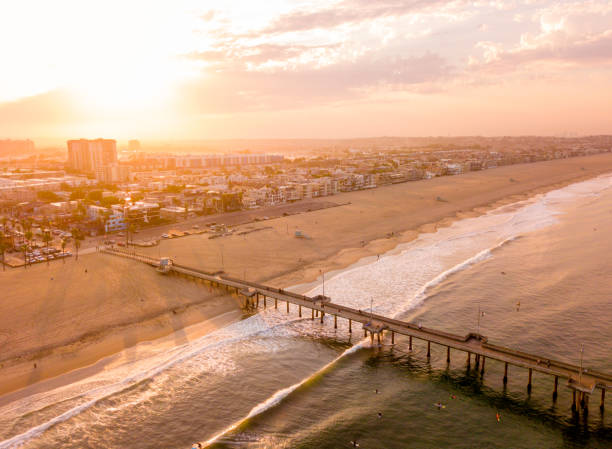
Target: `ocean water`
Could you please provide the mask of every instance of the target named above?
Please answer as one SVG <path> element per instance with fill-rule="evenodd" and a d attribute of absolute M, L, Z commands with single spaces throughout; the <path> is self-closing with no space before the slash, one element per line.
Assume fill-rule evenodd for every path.
<path fill-rule="evenodd" d="M 571 396 L 561 383 L 558 401 L 552 402 L 552 379 L 535 373 L 532 393 L 526 394 L 527 371 L 511 367 L 507 387 L 502 385 L 503 365 L 488 360 L 484 375 L 466 368 L 466 354 L 453 351 L 451 365 L 447 367 L 445 349 L 432 346 L 432 359 L 425 358 L 425 344 L 416 341 L 412 352 L 403 336 L 396 339 L 396 345 L 371 346 L 356 325 L 351 336 L 343 319 L 335 330 L 330 316 L 321 324 L 307 313 L 301 318 L 281 304 L 277 311 L 272 307 L 189 343 L 160 351 L 156 344 L 146 344 L 102 372 L 77 382 L 0 406 L 0 447 L 125 448 L 188 448 L 196 442 L 219 448 L 350 448 L 355 440 L 363 448 L 507 448 L 612 448 L 612 399 L 607 398 L 608 413 L 599 413 L 599 396 L 593 397 L 588 418 L 570 414 Z M 479 329 L 492 342 L 577 364 L 583 344 L 585 366 L 611 372 L 612 363 L 612 176 L 602 176 L 460 221 L 401 246 L 375 260 L 364 261 L 325 280 L 325 293 L 336 302 L 461 334 Z M 308 294 L 321 293 L 322 285 L 317 285 Z M 478 310 L 486 312 L 478 324 Z"/>

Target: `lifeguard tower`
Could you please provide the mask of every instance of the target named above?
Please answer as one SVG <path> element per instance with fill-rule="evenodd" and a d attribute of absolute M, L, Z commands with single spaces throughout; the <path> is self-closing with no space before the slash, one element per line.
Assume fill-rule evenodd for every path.
<path fill-rule="evenodd" d="M 159 265 L 156 270 L 160 273 L 165 274 L 169 272 L 171 270 L 172 266 L 172 261 L 173 260 L 168 257 L 164 257 L 160 259 Z"/>

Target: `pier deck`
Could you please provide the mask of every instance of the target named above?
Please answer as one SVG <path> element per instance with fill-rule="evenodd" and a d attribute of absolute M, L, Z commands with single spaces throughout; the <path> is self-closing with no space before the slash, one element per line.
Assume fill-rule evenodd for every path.
<path fill-rule="evenodd" d="M 601 408 L 603 409 L 605 391 L 612 388 L 612 374 L 605 373 L 583 368 L 581 375 L 579 366 L 493 344 L 488 343 L 486 337 L 472 333 L 462 336 L 430 328 L 423 327 L 407 322 L 371 313 L 277 288 L 248 281 L 211 273 L 202 270 L 173 263 L 170 271 L 209 282 L 216 286 L 234 290 L 238 293 L 248 291 L 248 301 L 258 301 L 261 294 L 265 304 L 266 298 L 272 298 L 275 302 L 280 301 L 296 305 L 300 308 L 300 317 L 302 307 L 310 309 L 320 315 L 322 321 L 325 314 L 334 316 L 336 321 L 338 316 L 349 321 L 349 330 L 353 322 L 363 323 L 365 333 L 378 334 L 378 339 L 383 332 L 391 333 L 393 343 L 395 334 L 408 336 L 412 347 L 412 337 L 428 342 L 428 357 L 430 353 L 429 347 L 431 343 L 447 347 L 447 361 L 450 361 L 450 349 L 459 350 L 468 353 L 468 365 L 471 354 L 475 355 L 476 367 L 481 363 L 484 372 L 484 360 L 488 358 L 505 363 L 504 384 L 507 380 L 507 366 L 511 365 L 524 368 L 529 370 L 528 390 L 531 390 L 532 371 L 544 373 L 555 377 L 555 390 L 552 396 L 556 397 L 558 378 L 568 379 L 567 386 L 574 390 L 574 408 L 576 404 L 576 391 L 580 396 L 584 408 L 585 396 L 592 393 L 597 388 L 602 390 Z M 132 258 L 153 266 L 159 266 L 159 259 L 123 250 L 104 248 L 101 252 Z"/>

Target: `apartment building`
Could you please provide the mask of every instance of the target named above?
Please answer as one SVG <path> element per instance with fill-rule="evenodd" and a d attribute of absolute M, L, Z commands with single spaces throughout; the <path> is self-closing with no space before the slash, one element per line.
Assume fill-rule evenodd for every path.
<path fill-rule="evenodd" d="M 111 139 L 101 139 L 87 140 L 89 139 L 70 140 L 67 142 L 68 152 L 68 163 L 71 168 L 84 172 L 95 173 L 99 169 L 107 165 L 117 163 L 116 141 Z"/>

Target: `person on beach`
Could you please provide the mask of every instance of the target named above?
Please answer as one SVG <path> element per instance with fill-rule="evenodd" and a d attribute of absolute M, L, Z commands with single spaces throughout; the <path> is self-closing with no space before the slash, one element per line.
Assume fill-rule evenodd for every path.
<path fill-rule="evenodd" d="M 501 417 L 500 413 L 498 412 L 496 412 L 496 419 L 498 423 L 500 423 Z"/>
<path fill-rule="evenodd" d="M 379 419 L 382 418 L 382 413 L 381 412 L 377 412 L 379 413 L 377 414 Z"/>
<path fill-rule="evenodd" d="M 354 447 L 359 447 L 359 443 L 355 440 L 351 440 L 351 445 Z"/>

